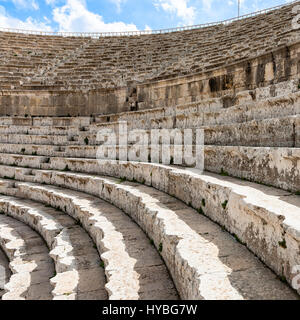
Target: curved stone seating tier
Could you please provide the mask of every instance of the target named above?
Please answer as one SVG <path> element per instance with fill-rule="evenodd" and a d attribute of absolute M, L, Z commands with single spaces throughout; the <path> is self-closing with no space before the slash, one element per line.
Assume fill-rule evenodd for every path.
<path fill-rule="evenodd" d="M 12 134 L 45 135 L 78 135 L 80 132 L 80 128 L 76 127 L 66 126 L 62 127 L 44 126 L 39 127 L 35 126 L 26 126 L 6 125 L 0 125 L 0 134 Z"/>
<path fill-rule="evenodd" d="M 239 93 L 235 96 L 233 106 L 229 107 L 225 101 L 233 99 L 229 97 L 217 98 L 209 98 L 193 103 L 172 107 L 168 107 L 146 110 L 135 112 L 128 112 L 104 116 L 88 117 L 32 117 L 0 117 L 0 131 L 4 134 L 13 133 L 47 135 L 52 134 L 73 136 L 83 131 L 96 132 L 100 129 L 118 127 L 118 121 L 126 121 L 129 129 L 175 128 L 187 128 L 208 125 L 240 123 L 245 121 L 260 120 L 272 117 L 280 117 L 299 114 L 299 86 L 296 80 L 284 83 L 287 88 L 279 90 L 275 97 L 271 98 L 269 93 L 260 98 L 253 99 L 257 94 L 252 91 L 244 91 Z M 274 95 L 270 85 L 269 91 Z"/>
<path fill-rule="evenodd" d="M 1 86 L 1 88 L 13 89 L 17 88 L 30 79 L 34 82 L 33 78 L 38 74 L 40 76 L 54 68 L 58 62 L 62 63 L 68 58 L 72 58 L 76 56 L 76 52 L 80 51 L 84 47 L 88 41 L 88 39 L 63 37 L 49 37 L 34 35 L 25 35 L 17 33 L 0 32 L 1 46 L 1 71 L 0 79 L 6 80 L 6 86 Z"/>
<path fill-rule="evenodd" d="M 103 260 L 102 264 L 108 281 L 105 287 L 111 299 L 125 300 L 136 299 L 177 299 L 177 294 L 175 288 L 161 259 L 147 238 L 134 222 L 118 209 L 100 199 L 77 192 L 54 188 L 46 189 L 35 198 L 29 197 L 34 200 L 46 203 L 55 208 L 61 208 L 66 214 L 61 214 L 57 217 L 53 215 L 54 209 L 48 209 L 50 214 L 43 213 L 33 215 L 27 219 L 39 219 L 40 221 L 36 228 L 41 228 L 40 225 L 44 225 L 44 230 L 39 231 L 46 237 L 53 248 L 50 254 L 55 259 L 57 272 L 62 273 L 51 280 L 56 286 L 53 294 L 62 296 L 66 294 L 61 292 L 62 289 L 72 292 L 78 290 L 78 299 L 91 298 L 98 299 L 105 298 L 106 294 L 100 288 L 104 289 L 103 276 L 94 269 L 100 268 L 100 261 L 95 256 L 95 245 L 85 242 L 85 236 L 79 233 L 79 227 L 75 226 L 76 232 L 71 233 L 75 223 L 68 215 L 72 216 L 90 235 L 93 239 Z M 69 280 L 68 272 L 72 272 L 74 279 L 70 284 L 75 287 L 62 288 L 64 276 Z M 16 195 L 28 198 L 27 194 L 19 190 Z M 99 285 L 98 292 L 91 292 L 94 287 Z M 84 286 L 88 292 L 80 292 L 80 287 Z M 33 204 L 27 201 L 32 206 L 44 208 L 39 204 Z M 47 235 L 48 229 L 53 234 Z M 44 202 L 45 196 L 49 201 Z"/>
<path fill-rule="evenodd" d="M 81 300 L 92 299 L 106 299 L 107 294 L 104 288 L 105 282 L 105 278 L 98 253 L 94 246 L 92 241 L 83 229 L 77 224 L 75 220 L 59 211 L 31 201 L 2 196 L 0 199 L 0 210 L 6 214 L 22 221 L 41 234 L 51 251 L 49 254 L 54 261 L 56 274 L 53 273 L 50 281 L 53 286 L 52 295 L 55 300 L 72 300 L 77 299 Z M 10 191 L 5 194 L 12 195 L 16 194 Z"/>
<path fill-rule="evenodd" d="M 223 98 L 205 98 L 193 103 L 188 103 L 167 107 L 124 112 L 99 116 L 95 116 L 95 123 L 102 123 L 124 121 L 132 122 L 132 128 L 139 128 L 136 122 L 140 120 L 144 122 L 142 128 L 150 129 L 151 120 L 158 120 L 162 118 L 179 116 L 179 118 L 185 116 L 197 116 L 201 118 L 203 126 L 209 120 L 209 124 L 222 124 L 236 122 L 239 118 L 242 121 L 248 121 L 256 119 L 264 119 L 271 115 L 275 115 L 279 116 L 286 115 L 292 115 L 299 112 L 299 80 L 291 80 L 270 86 L 257 88 L 254 90 L 247 90 L 236 93 L 234 97 L 225 95 Z M 243 113 L 243 118 L 235 116 L 239 113 Z M 284 104 L 284 108 L 280 108 L 280 104 Z M 228 106 L 227 100 L 231 102 Z M 216 122 L 210 122 L 214 120 L 214 117 Z"/>
<path fill-rule="evenodd" d="M 290 117 L 272 118 L 261 120 L 254 120 L 241 123 L 237 123 L 222 125 L 199 126 L 193 129 L 204 129 L 204 142 L 208 145 L 215 145 L 232 146 L 236 145 L 245 146 L 268 147 L 298 147 L 300 144 L 300 115 L 295 115 Z M 16 134 L 12 133 L 6 134 L 1 134 L 0 139 L 0 143 L 38 144 L 62 146 L 71 145 L 98 145 L 102 143 L 97 140 L 97 133 L 91 134 L 88 132 L 83 132 L 78 135 L 48 135 Z M 146 133 L 150 142 L 151 130 L 144 133 Z M 185 129 L 190 128 L 175 128 L 180 132 Z M 137 139 L 131 136 L 132 143 Z M 117 129 L 119 123 L 113 126 Z M 130 141 L 128 138 L 126 141 Z"/>
<path fill-rule="evenodd" d="M 173 135 L 177 132 L 183 134 L 185 129 L 204 129 L 204 144 L 209 145 L 236 146 L 274 147 L 296 147 L 300 146 L 300 137 L 298 133 L 300 132 L 300 115 L 293 116 L 278 118 L 272 118 L 261 120 L 255 120 L 239 123 L 227 124 L 225 125 L 195 126 L 191 128 L 187 127 L 183 129 L 174 127 Z M 97 140 L 97 134 L 92 134 L 85 132 L 68 140 L 68 144 L 81 145 L 99 145 L 104 142 Z M 123 140 L 127 144 L 139 144 L 137 138 L 129 129 L 126 140 Z M 27 141 L 42 141 L 41 137 L 27 136 L 20 136 L 20 142 L 24 143 Z M 61 145 L 62 141 L 61 136 L 49 136 L 46 141 L 51 141 L 56 145 Z M 13 135 L 4 135 L 0 139 L 0 141 L 6 143 L 9 141 L 16 143 Z M 147 136 L 147 141 L 151 142 L 151 130 L 141 132 Z M 119 124 L 115 124 L 112 132 L 119 133 L 118 128 Z M 173 128 L 168 128 L 168 126 L 162 126 L 163 130 L 167 127 L 168 132 L 172 133 Z M 195 135 L 192 144 L 196 144 Z M 103 130 L 102 136 L 106 134 Z M 103 126 L 103 129 L 107 128 Z M 99 132 L 101 132 L 99 127 Z"/>
<path fill-rule="evenodd" d="M 4 289 L 4 285 L 9 281 L 11 274 L 11 272 L 9 268 L 9 262 L 5 254 L 2 250 L 0 247 L 0 250 L 0 290 L 0 301 L 2 296 L 5 292 Z"/>
<path fill-rule="evenodd" d="M 193 121 L 197 121 L 194 125 L 217 124 L 224 124 L 254 120 L 264 119 L 271 116 L 279 116 L 277 117 L 292 115 L 299 113 L 299 80 L 291 80 L 266 87 L 257 88 L 254 90 L 248 90 L 237 93 L 234 97 L 228 96 L 221 98 L 205 98 L 195 102 L 169 107 L 157 108 L 131 112 L 124 112 L 116 114 L 111 114 L 103 116 L 87 117 L 0 117 L 0 126 L 30 126 L 39 127 L 43 126 L 54 127 L 60 127 L 71 126 L 83 128 L 89 126 L 88 129 L 92 132 L 101 128 L 102 124 L 108 125 L 108 122 L 127 121 L 130 128 L 135 129 L 141 128 L 149 130 L 152 126 L 157 127 L 161 121 L 165 126 L 169 121 L 172 128 L 175 120 L 176 125 L 182 127 L 181 121 L 188 127 L 193 125 Z M 35 130 L 41 130 L 40 134 L 47 129 L 39 128 L 35 128 Z M 232 105 L 227 105 L 227 100 L 232 101 Z M 63 131 L 64 128 L 58 129 L 57 130 Z M 279 107 L 284 104 L 284 108 Z M 93 124 L 94 120 L 97 124 Z"/>
<path fill-rule="evenodd" d="M 228 175 L 295 192 L 300 191 L 300 169 L 298 163 L 300 156 L 300 148 L 294 148 L 245 147 L 233 146 L 205 146 L 204 151 L 204 169 L 211 172 Z M 80 170 L 88 172 L 97 172 L 98 168 L 98 163 L 96 159 L 97 147 L 89 146 L 82 146 L 64 147 L 64 151 L 56 151 L 55 147 L 51 146 L 29 145 L 3 145 L 6 147 L 0 146 L 0 164 L 5 166 L 0 172 L 7 177 L 14 178 L 18 178 L 19 174 L 28 176 L 27 179 L 33 178 L 33 169 L 37 168 L 44 169 L 64 170 L 76 168 L 76 170 Z M 39 156 L 19 155 L 20 151 L 31 153 L 31 152 L 45 155 L 47 157 Z M 190 159 L 183 159 L 182 166 L 192 167 Z M 174 156 L 174 148 L 171 148 L 170 152 L 169 165 Z M 163 163 L 162 155 L 163 149 L 159 149 L 159 162 Z M 105 160 L 111 160 L 108 153 Z M 117 147 L 116 152 L 118 158 L 119 149 Z M 151 149 L 149 147 L 148 152 L 150 156 Z M 193 154 L 195 151 L 195 147 L 193 147 Z M 186 155 L 183 149 L 182 154 Z M 12 152 L 12 155 L 6 152 Z"/>
<path fill-rule="evenodd" d="M 1 58 L 3 75 L 3 79 L 11 80 L 2 86 L 7 90 L 17 88 L 31 89 L 53 87 L 71 89 L 82 88 L 119 87 L 131 81 L 146 82 L 213 70 L 242 60 L 266 53 L 276 47 L 284 46 L 298 39 L 296 30 L 292 29 L 291 22 L 296 13 L 291 12 L 295 4 L 291 4 L 265 14 L 261 14 L 227 24 L 220 24 L 199 29 L 176 32 L 135 36 L 122 36 L 93 38 L 26 35 L 16 33 L 0 32 L 1 43 L 0 48 L 2 52 Z M 19 72 L 18 76 L 10 76 L 13 71 Z"/>
<path fill-rule="evenodd" d="M 255 120 L 265 120 L 269 118 L 279 118 L 297 115 L 300 113 L 300 93 L 298 92 L 283 96 L 271 98 L 261 101 L 244 103 L 228 108 L 211 111 L 197 111 L 190 109 L 183 112 L 176 110 L 179 108 L 172 108 L 173 113 L 165 108 L 152 110 L 140 111 L 135 114 L 134 112 L 119 114 L 112 116 L 96 118 L 96 122 L 100 120 L 100 123 L 92 124 L 88 127 L 90 133 L 97 132 L 101 129 L 112 129 L 117 130 L 120 121 L 126 121 L 129 129 L 154 129 L 165 128 L 169 129 L 178 128 L 196 128 L 209 125 L 225 125 L 248 122 Z M 105 120 L 109 119 L 109 122 L 105 122 Z"/>
<path fill-rule="evenodd" d="M 52 297 L 51 293 L 52 287 L 49 280 L 54 274 L 54 268 L 53 263 L 48 254 L 49 252 L 46 245 L 39 235 L 30 228 L 19 221 L 11 218 L 4 215 L 4 212 L 1 206 L 0 225 L 0 246 L 5 253 L 9 260 L 9 266 L 12 274 L 9 280 L 4 287 L 5 292 L 2 297 L 2 300 L 50 300 Z"/>
<path fill-rule="evenodd" d="M 174 198 L 153 188 L 113 178 L 70 173 L 40 171 L 40 181 L 50 185 L 44 185 L 21 182 L 15 182 L 15 191 L 25 197 L 51 205 L 55 202 L 60 209 L 69 212 L 73 211 L 72 207 L 66 205 L 66 199 L 71 195 L 65 188 L 84 191 L 106 200 L 112 203 L 123 210 L 135 220 L 147 234 L 153 242 L 165 261 L 181 297 L 187 299 L 287 299 L 299 299 L 296 295 L 281 282 L 256 258 L 243 246 L 218 226 L 196 211 L 190 208 Z M 61 186 L 62 188 L 50 186 L 51 184 Z M 0 191 L 5 194 L 5 189 Z"/>
<path fill-rule="evenodd" d="M 89 117 L 21 117 L 17 116 L 19 117 L 0 117 L 0 125 L 4 125 L 27 126 L 44 126 L 53 127 L 57 126 L 61 127 L 66 126 L 86 126 L 90 124 L 91 118 Z"/>
<path fill-rule="evenodd" d="M 218 111 L 180 114 L 173 116 L 164 116 L 169 113 L 166 109 L 154 109 L 154 119 L 152 111 L 124 114 L 113 120 L 123 121 L 129 118 L 134 118 L 127 122 L 128 130 L 135 129 L 177 129 L 202 128 L 206 130 L 205 144 L 260 146 L 298 146 L 300 93 L 296 92 L 286 96 L 277 97 L 258 102 L 247 103 Z M 112 122 L 86 125 L 92 122 L 93 118 L 83 118 L 78 122 L 80 126 L 68 126 L 52 127 L 48 125 L 50 121 L 45 118 L 43 126 L 31 126 L 32 122 L 43 123 L 42 118 L 12 118 L 16 124 L 12 125 L 7 123 L 6 118 L 1 118 L 3 125 L 0 126 L 1 138 L 1 143 L 23 143 L 66 145 L 78 144 L 91 145 L 96 144 L 96 133 L 102 129 L 111 129 L 118 133 L 120 122 Z M 76 121 L 71 117 L 68 122 L 63 120 L 68 124 Z M 262 135 L 256 135 L 258 129 Z M 264 137 L 266 131 L 268 137 Z"/>

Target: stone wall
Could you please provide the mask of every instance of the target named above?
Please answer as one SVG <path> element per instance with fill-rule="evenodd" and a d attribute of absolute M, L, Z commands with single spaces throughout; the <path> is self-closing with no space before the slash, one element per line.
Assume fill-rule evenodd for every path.
<path fill-rule="evenodd" d="M 0 115 L 9 116 L 19 115 L 24 116 L 28 115 L 33 116 L 89 116 L 92 114 L 103 114 L 116 113 L 130 110 L 128 104 L 126 104 L 127 88 L 120 88 L 122 89 L 109 90 L 101 89 L 88 92 L 76 91 L 38 91 L 2 91 L 0 94 Z"/>
<path fill-rule="evenodd" d="M 262 56 L 242 61 L 237 64 L 202 74 L 161 81 L 130 87 L 114 89 L 102 89 L 87 91 L 34 90 L 22 91 L 2 91 L 0 95 L 0 115 L 63 116 L 88 116 L 92 114 L 110 114 L 133 110 L 143 110 L 166 106 L 173 106 L 201 100 L 208 97 L 222 97 L 224 107 L 229 107 L 235 103 L 237 93 L 244 90 L 250 90 L 271 85 L 270 90 L 272 90 L 272 84 L 280 83 L 289 79 L 299 79 L 300 69 L 300 42 L 287 47 L 282 47 Z"/>
<path fill-rule="evenodd" d="M 139 109 L 146 109 L 159 107 L 176 105 L 193 102 L 203 99 L 203 97 L 218 97 L 223 96 L 224 107 L 228 107 L 234 104 L 235 96 L 236 93 L 244 90 L 251 90 L 259 87 L 263 87 L 291 79 L 295 79 L 299 78 L 300 70 L 300 44 L 299 42 L 290 46 L 279 48 L 273 51 L 253 59 L 246 59 L 237 64 L 231 65 L 226 67 L 202 74 L 161 81 L 138 85 L 137 89 L 138 103 Z"/>

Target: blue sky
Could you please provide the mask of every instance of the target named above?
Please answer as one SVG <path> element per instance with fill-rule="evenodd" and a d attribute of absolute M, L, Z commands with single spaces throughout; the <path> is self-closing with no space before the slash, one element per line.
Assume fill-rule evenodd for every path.
<path fill-rule="evenodd" d="M 237 0 L 10 0 L 0 0 L 0 27 L 28 29 L 33 30 L 64 31 L 69 31 L 96 32 L 156 29 L 212 22 L 237 16 Z M 241 9 L 241 14 L 245 14 L 262 9 L 290 2 L 287 0 L 241 0 L 242 4 Z"/>

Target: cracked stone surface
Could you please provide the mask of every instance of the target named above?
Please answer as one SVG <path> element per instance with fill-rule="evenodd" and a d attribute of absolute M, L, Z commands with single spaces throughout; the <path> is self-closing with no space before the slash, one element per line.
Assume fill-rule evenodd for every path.
<path fill-rule="evenodd" d="M 104 273 L 101 267 L 100 259 L 97 251 L 94 247 L 92 241 L 88 235 L 77 223 L 74 219 L 57 210 L 29 200 L 19 199 L 1 196 L 0 199 L 0 207 L 2 211 L 11 216 L 22 221 L 41 234 L 51 250 L 48 255 L 54 260 L 56 275 L 49 280 L 54 287 L 52 293 L 54 297 L 66 295 L 77 298 L 80 293 L 82 299 L 90 294 L 91 291 L 97 291 L 97 297 L 105 300 L 107 296 L 104 289 L 105 281 Z M 84 278 L 86 273 L 93 269 L 93 277 L 94 281 L 92 287 L 87 286 L 83 287 Z M 72 273 L 72 277 L 70 279 L 68 271 Z M 73 282 L 64 280 L 65 277 Z"/>
<path fill-rule="evenodd" d="M 2 297 L 2 300 L 50 300 L 52 297 L 51 293 L 52 287 L 49 279 L 54 275 L 54 265 L 48 254 L 49 252 L 45 243 L 37 233 L 27 226 L 16 220 L 1 214 L 0 217 L 0 245 L 3 250 L 9 259 L 9 267 L 12 274 L 4 287 L 5 292 Z"/>
<path fill-rule="evenodd" d="M 284 284 L 245 247 L 207 218 L 188 207 L 184 203 L 153 188 L 129 182 L 120 183 L 118 179 L 81 174 L 56 172 L 48 172 L 51 177 L 51 183 L 66 188 L 85 191 L 103 198 L 123 210 L 134 219 L 154 242 L 156 247 L 161 254 L 171 274 L 181 298 L 190 299 L 298 299 L 297 295 L 289 287 Z M 29 183 L 16 183 L 16 187 L 19 193 L 34 200 L 67 207 L 64 197 L 65 189 L 52 186 L 48 186 Z M 76 197 L 76 191 L 68 191 L 72 194 Z"/>
<path fill-rule="evenodd" d="M 92 291 L 92 297 L 97 297 L 94 287 L 97 269 L 100 265 L 100 261 L 95 261 L 93 254 L 94 245 L 89 242 L 85 246 L 85 239 L 79 228 L 70 232 L 70 226 L 75 220 L 66 215 L 70 213 L 88 231 L 94 240 L 104 264 L 106 276 L 108 281 L 105 287 L 111 299 L 158 299 L 162 300 L 178 298 L 176 290 L 164 264 L 159 255 L 141 229 L 126 215 L 119 209 L 100 199 L 77 192 L 59 189 L 59 194 L 53 193 L 46 204 L 63 209 L 67 214 L 54 215 L 51 208 L 46 208 L 42 205 L 26 200 L 20 200 L 9 197 L 0 197 L 0 208 L 8 212 L 15 212 L 14 216 L 20 216 L 20 210 L 26 206 L 30 209 L 23 215 L 28 223 L 34 227 L 34 223 L 50 244 L 54 243 L 50 254 L 55 262 L 57 272 L 67 273 L 65 281 L 63 273 L 50 280 L 55 285 L 54 296 L 63 296 L 62 289 L 66 285 L 65 293 L 70 299 L 76 287 L 77 278 L 82 279 L 78 285 L 78 293 L 82 299 L 84 290 Z M 63 223 L 69 228 L 61 230 L 58 223 Z M 35 198 L 34 200 L 45 202 L 42 194 L 40 198 Z M 95 279 L 89 285 L 84 283 L 90 281 L 89 279 Z M 92 274 L 89 278 L 87 272 L 91 270 Z M 72 266 L 78 273 L 71 271 Z M 58 234 L 53 240 L 53 233 Z"/>

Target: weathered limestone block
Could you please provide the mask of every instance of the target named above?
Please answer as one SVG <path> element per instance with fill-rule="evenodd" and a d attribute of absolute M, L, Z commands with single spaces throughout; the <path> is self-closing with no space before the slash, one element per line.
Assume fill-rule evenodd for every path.
<path fill-rule="evenodd" d="M 256 120 L 240 124 L 224 125 L 204 127 L 205 133 L 205 144 L 212 145 L 236 145 L 245 146 L 268 147 L 293 147 L 296 145 L 295 128 L 297 122 L 298 124 L 298 116 L 293 117 L 268 119 L 260 121 L 256 121 Z"/>
<path fill-rule="evenodd" d="M 30 201 L 1 196 L 0 199 L 0 206 L 2 211 L 11 216 L 25 223 L 42 235 L 48 246 L 51 250 L 49 254 L 53 260 L 55 265 L 56 274 L 53 278 L 53 270 L 51 276 L 51 281 L 55 286 L 52 291 L 53 297 L 64 295 L 71 295 L 78 299 L 78 294 L 88 293 L 92 291 L 98 290 L 98 297 L 105 298 L 104 287 L 104 275 L 100 266 L 100 260 L 96 251 L 93 247 L 92 242 L 84 231 L 77 225 L 75 220 L 54 209 L 43 206 Z M 83 280 L 79 278 L 81 273 L 98 267 L 98 272 L 95 271 L 96 280 L 100 283 L 96 289 L 83 291 L 79 289 L 79 284 Z M 69 286 L 63 286 L 70 271 L 78 276 L 74 276 L 72 283 L 73 290 L 71 292 Z M 17 195 L 24 196 L 21 189 L 20 189 Z"/>
<path fill-rule="evenodd" d="M 201 207 L 203 198 L 207 206 L 202 209 L 210 218 L 224 226 L 231 232 L 236 234 L 245 244 L 279 275 L 285 276 L 291 284 L 292 279 L 290 268 L 295 265 L 299 264 L 297 253 L 292 251 L 299 245 L 299 229 L 297 216 L 299 211 L 298 196 L 292 196 L 287 192 L 256 185 L 248 182 L 238 182 L 232 178 L 221 177 L 214 175 L 197 175 L 187 169 L 173 169 L 160 165 L 140 163 L 119 163 L 110 161 L 104 162 L 102 166 L 98 168 L 98 173 L 134 179 L 147 184 L 151 181 L 152 186 L 178 198 L 197 209 Z M 264 227 L 266 223 L 272 225 L 276 232 L 271 234 Z M 280 244 L 285 242 L 291 244 L 283 249 Z M 254 222 L 253 218 L 260 220 L 258 227 Z M 95 166 L 90 172 L 97 172 Z M 258 245 L 264 238 L 263 245 Z M 77 170 L 71 166 L 71 170 Z M 285 218 L 276 218 L 281 216 Z M 282 234 L 285 234 L 284 240 Z"/>
<path fill-rule="evenodd" d="M 19 135 L 13 134 L 4 134 L 0 136 L 0 142 L 3 143 L 13 143 L 34 144 L 48 144 L 64 145 L 69 144 L 69 140 L 68 136 L 59 136 L 55 135 L 51 136 L 45 135 L 27 135 L 17 134 Z"/>
<path fill-rule="evenodd" d="M 155 297 L 162 299 L 176 299 L 177 295 L 172 283 L 168 278 L 167 272 L 164 268 L 162 261 L 154 254 L 154 250 L 138 228 L 131 220 L 118 209 L 99 199 L 77 192 L 60 189 L 54 187 L 20 183 L 18 187 L 22 196 L 59 208 L 75 218 L 90 234 L 97 246 L 105 267 L 105 271 L 108 281 L 105 287 L 109 294 L 110 299 L 126 300 L 131 299 L 148 299 Z M 73 233 L 70 226 L 65 228 L 55 237 L 51 253 L 61 273 L 72 271 L 71 266 L 75 269 L 79 277 L 83 270 L 87 272 L 93 268 L 100 265 L 99 261 L 94 261 L 92 253 L 93 247 L 84 246 L 84 252 L 80 249 L 85 243 L 90 242 L 84 234 L 80 233 L 79 227 Z M 152 279 L 152 283 L 147 284 L 149 269 L 157 267 L 163 273 L 156 280 Z M 54 290 L 55 296 L 61 295 L 61 285 L 58 280 L 67 281 L 60 275 L 51 281 L 57 285 Z M 132 238 L 132 234 L 137 238 L 137 242 L 127 241 L 127 237 Z M 72 221 L 68 216 L 60 215 L 60 220 L 66 219 Z M 75 290 L 75 297 L 84 292 Z M 71 255 L 75 250 L 77 254 L 71 260 Z M 116 230 L 123 226 L 122 233 Z M 51 219 L 58 224 L 58 219 Z M 87 293 L 94 290 L 88 289 Z M 80 248 L 76 247 L 78 242 Z M 78 282 L 77 287 L 81 284 Z M 157 290 L 156 294 L 153 289 Z"/>
<path fill-rule="evenodd" d="M 138 187 L 132 183 L 118 183 L 118 180 L 78 174 L 53 172 L 48 172 L 51 176 L 51 184 L 56 184 L 61 186 L 79 190 L 83 190 L 88 193 L 100 196 L 110 201 L 132 216 L 132 217 L 145 231 L 154 241 L 158 248 L 162 244 L 162 254 L 167 264 L 179 291 L 182 297 L 192 299 L 220 297 L 232 298 L 237 299 L 235 291 L 226 286 L 224 281 L 228 276 L 226 269 L 222 269 L 224 274 L 224 280 L 220 280 L 225 287 L 220 291 L 210 291 L 216 289 L 216 279 L 213 279 L 211 285 L 208 285 L 204 270 L 201 271 L 205 264 L 201 262 L 203 258 L 206 262 L 213 258 L 205 258 L 201 255 L 197 254 L 197 258 L 193 256 L 192 252 L 197 252 L 203 249 L 213 255 L 212 249 L 206 248 L 201 244 L 203 240 L 194 238 L 193 231 L 187 229 L 186 220 L 179 222 L 178 211 L 174 214 L 171 208 L 176 208 L 171 203 L 167 196 L 161 197 L 157 191 L 151 191 L 142 186 Z M 209 202 L 207 209 L 211 209 L 218 202 L 215 212 L 217 219 L 222 221 L 226 211 L 231 202 L 226 202 L 231 195 L 229 191 L 222 194 L 220 189 L 217 198 L 215 193 L 211 194 L 214 200 L 210 200 L 210 195 L 195 190 L 195 186 L 194 181 L 183 181 L 181 178 L 173 183 L 173 176 L 169 182 L 169 193 L 174 193 L 173 185 L 177 187 L 177 192 L 173 195 L 185 194 L 181 191 L 183 187 L 188 195 L 189 201 L 193 198 L 192 205 L 194 206 L 195 201 L 203 203 L 199 198 L 199 194 L 203 195 Z M 287 258 L 286 254 L 294 248 L 290 247 L 283 253 L 280 261 L 286 263 Z M 159 183 L 163 180 L 161 176 L 155 175 L 155 171 L 152 171 L 152 179 L 159 179 Z M 189 209 L 185 209 L 185 214 L 181 218 L 187 215 L 195 218 L 200 216 L 189 213 Z M 175 201 L 177 210 L 183 209 L 185 207 Z M 193 221 L 189 226 L 200 226 L 199 222 Z M 174 251 L 174 246 L 176 246 L 178 254 L 174 255 L 170 253 Z M 222 206 L 221 200 L 225 200 L 226 206 Z M 219 206 L 224 213 L 223 215 L 219 213 Z M 210 266 L 206 265 L 205 269 L 209 270 L 211 271 Z M 295 243 L 295 240 L 289 239 L 290 243 Z M 193 195 L 198 192 L 198 199 Z M 192 283 L 189 275 L 193 274 Z M 189 188 L 185 187 L 187 182 L 190 186 Z M 212 267 L 216 267 L 216 263 L 212 263 Z M 163 206 L 164 198 L 167 202 Z M 297 263 L 297 257 L 293 262 Z M 189 279 L 188 283 L 183 279 Z M 267 218 L 264 213 L 264 219 L 269 219 Z M 295 255 L 291 251 L 290 255 Z M 193 193 L 190 192 L 193 187 Z M 40 182 L 41 176 L 38 178 Z M 199 180 L 197 184 L 199 187 Z M 224 290 L 226 294 L 224 297 Z"/>
<path fill-rule="evenodd" d="M 212 172 L 227 174 L 260 183 L 274 186 L 279 188 L 296 192 L 300 190 L 300 149 L 296 148 L 262 148 L 219 146 L 205 146 L 205 169 Z"/>
<path fill-rule="evenodd" d="M 1 300 L 51 300 L 51 286 L 48 278 L 53 276 L 54 270 L 52 261 L 48 256 L 48 249 L 41 239 L 38 234 L 22 223 L 7 216 L 0 215 L 0 246 L 9 258 L 10 262 L 9 266 L 13 274 L 4 286 L 5 292 Z M 3 212 L 3 205 L 1 196 L 0 205 Z"/>

